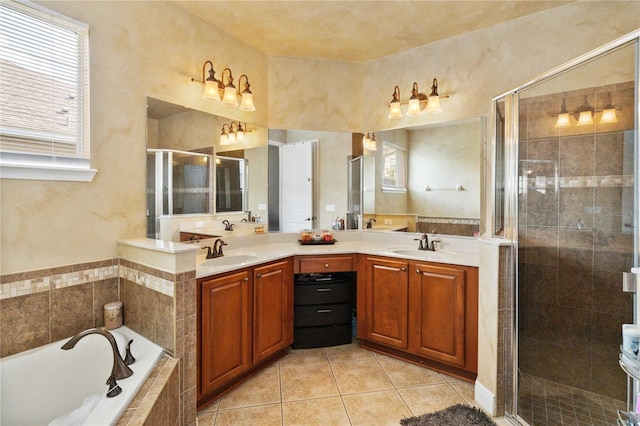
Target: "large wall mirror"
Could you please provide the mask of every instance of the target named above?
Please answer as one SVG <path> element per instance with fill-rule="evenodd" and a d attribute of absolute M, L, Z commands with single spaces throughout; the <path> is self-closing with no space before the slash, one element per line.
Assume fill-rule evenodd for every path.
<path fill-rule="evenodd" d="M 482 200 L 483 152 L 485 132 L 485 119 L 480 117 L 438 124 L 375 132 L 377 151 L 365 150 L 362 158 L 363 162 L 358 171 L 361 175 L 361 207 L 364 223 L 373 217 L 372 229 L 402 229 L 406 225 L 408 231 L 439 233 L 472 236 L 479 232 L 480 213 Z M 353 208 L 357 209 L 357 194 L 352 199 Z"/>
<path fill-rule="evenodd" d="M 268 134 L 267 129 L 248 123 L 233 120 L 152 98 L 147 98 L 147 233 L 148 237 L 167 239 L 173 232 L 165 233 L 160 228 L 160 217 L 164 223 L 178 222 L 193 217 L 205 215 L 231 215 L 248 218 L 266 216 L 268 203 Z M 222 133 L 233 134 L 235 141 L 221 139 Z M 238 138 L 240 128 L 244 134 Z"/>
<path fill-rule="evenodd" d="M 356 152 L 361 139 L 352 133 L 296 130 L 270 130 L 247 123 L 239 123 L 245 132 L 244 141 L 231 144 L 221 144 L 221 132 L 238 126 L 229 119 L 151 98 L 147 98 L 147 148 L 149 152 L 147 194 L 148 237 L 174 240 L 176 223 L 203 216 L 220 220 L 228 216 L 237 222 L 244 218 L 262 221 L 270 232 L 280 230 L 281 203 L 278 197 L 282 146 L 312 141 L 315 145 L 313 164 L 313 211 L 309 227 L 329 228 L 336 217 L 348 219 L 350 213 L 359 220 L 357 226 L 362 227 L 369 218 L 376 218 L 373 229 L 385 230 L 399 228 L 414 232 L 436 232 L 445 234 L 472 235 L 478 228 L 481 207 L 482 151 L 484 136 L 484 121 L 479 118 L 419 127 L 375 132 L 379 149 L 375 151 Z M 386 159 L 384 145 L 401 148 L 405 161 L 405 188 L 384 188 Z M 353 159 L 362 159 L 357 178 L 360 187 L 357 196 L 353 192 Z M 160 220 L 173 222 L 173 231 L 167 234 L 159 229 Z M 158 151 L 166 153 L 162 162 L 151 156 Z"/>

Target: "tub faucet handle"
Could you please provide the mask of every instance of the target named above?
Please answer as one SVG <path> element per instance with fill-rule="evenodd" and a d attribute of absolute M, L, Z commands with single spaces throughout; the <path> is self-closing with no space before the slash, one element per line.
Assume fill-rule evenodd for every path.
<path fill-rule="evenodd" d="M 126 347 L 126 352 L 124 361 L 126 365 L 130 365 L 134 363 L 135 363 L 136 359 L 133 356 L 130 348 L 133 341 L 133 339 L 131 339 L 128 343 Z"/>
<path fill-rule="evenodd" d="M 122 391 L 121 387 L 118 385 L 115 376 L 112 374 L 109 378 L 106 383 L 109 387 L 109 388 L 106 395 L 108 398 L 116 397 L 115 396 L 119 395 Z"/>

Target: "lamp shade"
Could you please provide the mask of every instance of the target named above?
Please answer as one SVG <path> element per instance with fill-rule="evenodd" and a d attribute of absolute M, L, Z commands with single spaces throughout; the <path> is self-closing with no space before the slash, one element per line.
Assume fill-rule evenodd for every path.
<path fill-rule="evenodd" d="M 228 138 L 228 142 L 231 146 L 231 144 L 235 144 L 237 141 L 237 137 L 235 132 L 231 131 L 229 134 Z"/>
<path fill-rule="evenodd" d="M 557 117 L 557 122 L 556 120 L 555 128 L 569 127 L 571 125 L 570 121 L 570 117 L 569 113 L 559 113 Z"/>
<path fill-rule="evenodd" d="M 218 82 L 216 81 L 206 80 L 204 89 L 202 99 L 210 101 L 220 101 L 220 97 L 218 89 Z"/>
<path fill-rule="evenodd" d="M 228 136 L 226 133 L 222 133 L 220 139 L 220 145 L 229 145 L 229 141 Z"/>
<path fill-rule="evenodd" d="M 245 142 L 246 138 L 245 137 L 245 133 L 241 127 L 240 127 L 236 133 L 238 142 Z"/>
<path fill-rule="evenodd" d="M 232 84 L 228 84 L 225 88 L 224 90 L 224 94 L 222 100 L 222 105 L 224 105 L 230 107 L 238 107 L 238 101 L 235 88 Z"/>
<path fill-rule="evenodd" d="M 593 115 L 592 111 L 586 110 L 588 111 L 581 111 L 579 114 L 577 125 L 581 126 L 584 125 L 589 125 L 593 124 Z"/>
<path fill-rule="evenodd" d="M 420 115 L 421 111 L 420 106 L 420 100 L 416 97 L 412 97 L 409 101 L 407 112 L 407 116 L 415 116 Z"/>
<path fill-rule="evenodd" d="M 437 95 L 430 95 L 428 98 L 428 104 L 427 102 L 426 112 L 429 113 L 438 113 L 442 111 L 442 109 L 440 103 L 440 97 Z"/>
<path fill-rule="evenodd" d="M 241 101 L 239 109 L 245 111 L 254 111 L 256 110 L 255 106 L 253 102 L 253 96 L 251 92 L 246 92 L 246 91 L 242 93 Z"/>
<path fill-rule="evenodd" d="M 603 110 L 601 118 L 599 122 L 602 124 L 611 123 L 617 123 L 618 121 L 615 108 L 608 108 Z"/>
<path fill-rule="evenodd" d="M 399 101 L 394 101 L 390 103 L 389 107 L 389 111 L 388 118 L 394 119 L 396 118 L 400 118 L 402 117 L 402 113 L 400 103 Z"/>

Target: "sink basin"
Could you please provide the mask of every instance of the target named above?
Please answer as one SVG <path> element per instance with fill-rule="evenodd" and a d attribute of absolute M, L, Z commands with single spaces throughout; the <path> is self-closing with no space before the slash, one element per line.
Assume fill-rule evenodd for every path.
<path fill-rule="evenodd" d="M 388 250 L 394 253 L 400 255 L 406 256 L 417 257 L 428 259 L 433 259 L 437 260 L 450 258 L 458 254 L 455 252 L 446 250 L 432 251 L 414 249 L 398 248 Z"/>
<path fill-rule="evenodd" d="M 256 260 L 258 256 L 251 254 L 241 254 L 237 255 L 225 256 L 206 260 L 201 263 L 200 266 L 223 266 L 240 265 Z"/>

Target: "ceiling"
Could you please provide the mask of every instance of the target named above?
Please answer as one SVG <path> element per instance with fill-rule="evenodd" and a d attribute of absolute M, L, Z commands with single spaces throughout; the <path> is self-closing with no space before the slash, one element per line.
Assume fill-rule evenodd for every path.
<path fill-rule="evenodd" d="M 464 33 L 469 32 L 569 3 L 575 0 L 546 1 L 540 0 L 478 0 L 368 1 L 362 0 L 340 1 L 211 1 L 173 1 L 176 5 L 216 26 L 229 34 L 269 55 L 312 58 L 349 62 L 366 62 Z"/>

